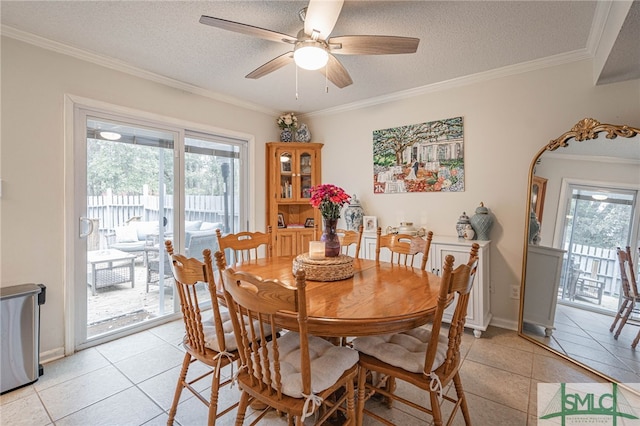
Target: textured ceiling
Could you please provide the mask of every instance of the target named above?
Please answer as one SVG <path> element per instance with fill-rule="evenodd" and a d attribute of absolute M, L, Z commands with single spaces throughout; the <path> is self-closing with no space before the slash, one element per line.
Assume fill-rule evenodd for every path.
<path fill-rule="evenodd" d="M 308 2 L 274 1 L 186 1 L 1 1 L 1 21 L 4 35 L 45 45 L 53 40 L 52 48 L 81 56 L 85 53 L 100 56 L 102 62 L 123 70 L 125 65 L 149 72 L 209 95 L 228 97 L 272 111 L 314 112 L 365 101 L 407 90 L 415 90 L 454 79 L 503 68 L 592 56 L 594 31 L 599 9 L 594 1 L 472 1 L 410 1 L 346 1 L 332 35 L 355 35 L 366 34 L 416 37 L 421 39 L 416 55 L 338 56 L 355 83 L 341 90 L 329 83 L 325 94 L 325 78 L 318 72 L 298 70 L 298 97 L 296 101 L 296 70 L 294 65 L 289 65 L 258 80 L 245 79 L 245 75 L 266 62 L 290 50 L 288 45 L 260 39 L 200 24 L 198 20 L 203 14 L 248 24 L 295 36 L 302 26 L 297 14 Z"/>

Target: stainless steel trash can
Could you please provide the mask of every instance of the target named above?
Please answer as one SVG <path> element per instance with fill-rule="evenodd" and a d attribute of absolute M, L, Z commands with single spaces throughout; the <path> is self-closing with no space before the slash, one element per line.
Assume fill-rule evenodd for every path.
<path fill-rule="evenodd" d="M 46 288 L 43 284 L 24 284 L 20 285 L 0 288 L 0 368 L 0 393 L 4 393 L 35 382 L 43 372 L 42 367 L 39 363 L 40 329 L 40 305 L 45 304 Z"/>

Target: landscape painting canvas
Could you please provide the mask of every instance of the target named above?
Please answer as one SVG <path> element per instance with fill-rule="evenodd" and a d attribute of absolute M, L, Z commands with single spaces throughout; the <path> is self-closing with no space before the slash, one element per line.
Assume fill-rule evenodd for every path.
<path fill-rule="evenodd" d="M 374 194 L 421 192 L 464 192 L 464 154 L 463 117 L 447 119 L 373 131 Z"/>

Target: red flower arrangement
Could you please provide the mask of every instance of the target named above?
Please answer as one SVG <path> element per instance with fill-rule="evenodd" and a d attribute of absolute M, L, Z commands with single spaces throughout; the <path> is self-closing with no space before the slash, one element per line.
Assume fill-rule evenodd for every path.
<path fill-rule="evenodd" d="M 315 208 L 319 208 L 323 218 L 328 219 L 338 219 L 340 216 L 340 211 L 343 206 L 349 203 L 351 197 L 341 188 L 331 184 L 321 184 L 311 188 L 311 197 L 310 204 Z"/>

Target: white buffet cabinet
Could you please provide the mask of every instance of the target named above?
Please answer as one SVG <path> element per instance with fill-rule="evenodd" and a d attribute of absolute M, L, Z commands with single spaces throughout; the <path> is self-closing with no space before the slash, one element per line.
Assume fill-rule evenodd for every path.
<path fill-rule="evenodd" d="M 523 322 L 545 327 L 545 336 L 550 337 L 554 329 L 554 324 L 563 259 L 566 250 L 529 244 L 528 249 L 525 283 Z"/>
<path fill-rule="evenodd" d="M 479 260 L 477 273 L 469 299 L 465 327 L 473 329 L 475 337 L 481 337 L 482 332 L 486 330 L 492 317 L 490 310 L 490 241 L 469 241 L 455 237 L 433 236 L 427 269 L 440 276 L 445 257 L 450 254 L 455 257 L 455 265 L 467 262 L 472 242 L 478 243 L 480 247 L 478 252 Z M 451 319 L 455 305 L 453 304 L 446 310 L 443 318 L 446 322 Z"/>
<path fill-rule="evenodd" d="M 473 286 L 468 305 L 465 327 L 473 329 L 475 337 L 481 337 L 482 332 L 486 330 L 492 317 L 490 309 L 490 241 L 468 241 L 457 237 L 441 236 L 433 236 L 427 266 L 427 270 L 439 275 L 446 256 L 451 253 L 455 258 L 455 265 L 467 262 L 472 243 L 479 243 L 479 261 L 477 274 Z M 364 234 L 361 246 L 364 257 L 375 260 L 376 239 L 374 234 Z M 450 321 L 455 304 L 452 304 L 445 312 L 444 321 Z M 381 260 L 389 261 L 387 253 L 381 253 Z"/>

